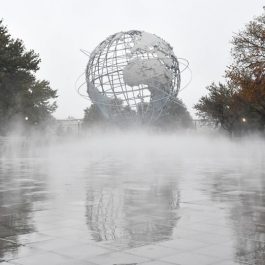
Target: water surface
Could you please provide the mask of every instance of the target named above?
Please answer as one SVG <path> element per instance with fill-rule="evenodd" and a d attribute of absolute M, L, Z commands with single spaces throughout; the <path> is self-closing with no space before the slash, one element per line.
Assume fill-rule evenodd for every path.
<path fill-rule="evenodd" d="M 1 142 L 0 169 L 0 260 L 14 264 L 80 264 L 88 261 L 94 264 L 148 264 L 149 259 L 159 262 L 155 264 L 223 264 L 265 264 L 265 142 L 257 138 L 237 140 L 231 140 L 220 136 L 182 135 L 157 135 L 140 132 L 130 133 L 116 133 L 108 134 L 94 134 L 78 140 L 53 140 L 48 144 L 40 140 L 6 140 Z M 125 261 L 116 257 L 114 253 L 126 254 Z M 127 255 L 132 257 L 129 263 Z"/>

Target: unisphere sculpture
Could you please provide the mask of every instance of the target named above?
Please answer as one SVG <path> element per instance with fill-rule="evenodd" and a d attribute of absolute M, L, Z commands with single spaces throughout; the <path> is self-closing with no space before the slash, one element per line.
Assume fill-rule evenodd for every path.
<path fill-rule="evenodd" d="M 145 122 L 152 122 L 159 118 L 170 99 L 176 97 L 180 88 L 180 76 L 179 63 L 177 58 L 174 54 L 171 46 L 158 36 L 142 31 L 131 30 L 126 32 L 120 32 L 112 35 L 98 45 L 91 54 L 87 65 L 86 72 L 87 91 L 91 100 L 99 109 L 106 118 L 115 121 L 124 119 L 128 120 L 139 120 Z"/>

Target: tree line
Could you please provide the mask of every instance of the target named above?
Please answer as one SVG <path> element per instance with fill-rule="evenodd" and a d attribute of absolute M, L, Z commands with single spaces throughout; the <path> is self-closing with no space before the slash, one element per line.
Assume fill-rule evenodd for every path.
<path fill-rule="evenodd" d="M 265 14 L 264 11 L 261 15 L 255 18 L 246 25 L 244 29 L 233 36 L 232 41 L 232 48 L 231 53 L 233 61 L 227 68 L 225 72 L 225 83 L 212 83 L 207 88 L 208 94 L 202 97 L 194 107 L 199 117 L 203 119 L 212 121 L 230 134 L 243 134 L 251 131 L 264 132 L 265 126 Z"/>
<path fill-rule="evenodd" d="M 164 130 L 168 130 L 184 128 L 192 128 L 193 126 L 192 118 L 185 105 L 181 99 L 174 97 L 173 99 L 171 98 L 163 109 L 160 114 L 157 114 L 157 117 L 153 117 L 152 113 L 148 112 L 150 103 L 145 102 L 137 104 L 137 110 L 133 110 L 128 106 L 122 106 L 122 100 L 119 107 L 117 104 L 113 104 L 113 116 L 111 112 L 110 115 L 114 118 L 109 120 L 104 116 L 100 110 L 96 105 L 92 103 L 90 107 L 85 109 L 84 112 L 83 127 L 88 128 L 96 126 L 113 126 L 113 120 L 115 126 L 126 127 L 134 122 L 138 121 L 138 125 L 142 123 L 143 127 L 146 123 L 150 128 L 150 126 Z M 118 119 L 115 119 L 115 115 L 118 115 Z"/>

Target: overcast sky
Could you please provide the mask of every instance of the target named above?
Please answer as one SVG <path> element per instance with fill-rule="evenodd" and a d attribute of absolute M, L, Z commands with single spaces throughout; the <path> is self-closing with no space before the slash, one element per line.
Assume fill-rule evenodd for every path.
<path fill-rule="evenodd" d="M 27 49 L 34 49 L 40 56 L 42 60 L 38 77 L 50 81 L 52 88 L 58 89 L 58 108 L 55 114 L 55 118 L 64 118 L 71 116 L 78 118 L 83 118 L 83 111 L 90 103 L 78 95 L 75 89 L 75 82 L 79 75 L 84 72 L 88 58 L 79 49 L 91 51 L 105 38 L 114 33 L 133 29 L 142 30 L 158 35 L 170 43 L 178 57 L 184 57 L 189 61 L 192 72 L 192 83 L 179 94 L 191 113 L 194 114 L 193 106 L 201 96 L 206 93 L 205 87 L 213 81 L 222 81 L 225 68 L 231 61 L 230 52 L 231 47 L 230 43 L 233 34 L 244 28 L 245 24 L 255 17 L 261 14 L 265 1 L 259 0 L 130 0 L 25 0 L 0 0 L 0 16 L 4 21 L 13 37 L 22 39 Z M 187 79 L 188 72 L 184 73 Z"/>

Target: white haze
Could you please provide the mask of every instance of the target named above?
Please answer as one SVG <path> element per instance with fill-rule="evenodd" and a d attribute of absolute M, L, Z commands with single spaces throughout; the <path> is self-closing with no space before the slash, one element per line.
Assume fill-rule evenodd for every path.
<path fill-rule="evenodd" d="M 214 164 L 231 163 L 240 160 L 245 163 L 253 160 L 258 161 L 265 162 L 265 142 L 263 136 L 253 135 L 242 137 L 235 137 L 231 138 L 214 130 L 197 131 L 191 130 L 180 130 L 176 132 L 157 132 L 150 130 L 141 129 L 123 130 L 116 129 L 109 130 L 95 129 L 77 136 L 60 137 L 42 134 L 32 134 L 28 137 L 24 137 L 14 134 L 7 138 L 2 138 L 0 148 L 0 157 L 4 159 L 24 157 L 53 160 L 71 160 L 77 163 L 85 163 L 88 161 L 99 161 L 106 159 L 119 159 L 140 165 L 146 161 L 159 161 L 161 158 L 162 164 L 164 160 L 180 162 L 197 161 Z"/>
<path fill-rule="evenodd" d="M 213 223 L 220 222 L 233 224 L 224 231 L 235 241 L 246 236 L 244 229 L 238 231 L 238 224 L 245 212 L 245 203 L 254 210 L 253 215 L 258 216 L 257 206 L 263 206 L 258 195 L 264 193 L 265 151 L 265 140 L 258 136 L 252 136 L 232 139 L 216 132 L 200 133 L 195 131 L 172 133 L 157 133 L 138 129 L 127 131 L 94 131 L 79 137 L 69 138 L 58 138 L 32 137 L 28 139 L 17 137 L 0 142 L 0 171 L 1 187 L 4 191 L 3 204 L 18 203 L 25 200 L 33 206 L 29 209 L 30 222 L 34 224 L 34 230 L 45 234 L 47 225 L 54 227 L 51 235 L 67 236 L 69 229 L 68 225 L 74 226 L 85 239 L 91 238 L 91 242 L 102 241 L 111 245 L 119 244 L 121 248 L 153 243 L 174 238 L 174 233 L 181 233 L 183 227 L 185 232 L 195 225 L 200 226 L 199 221 L 211 219 Z M 159 223 L 171 228 L 169 232 L 152 225 L 146 228 L 146 224 Z M 241 221 L 241 228 L 246 221 L 253 222 L 250 215 Z M 61 231 L 58 227 L 64 227 Z"/>

